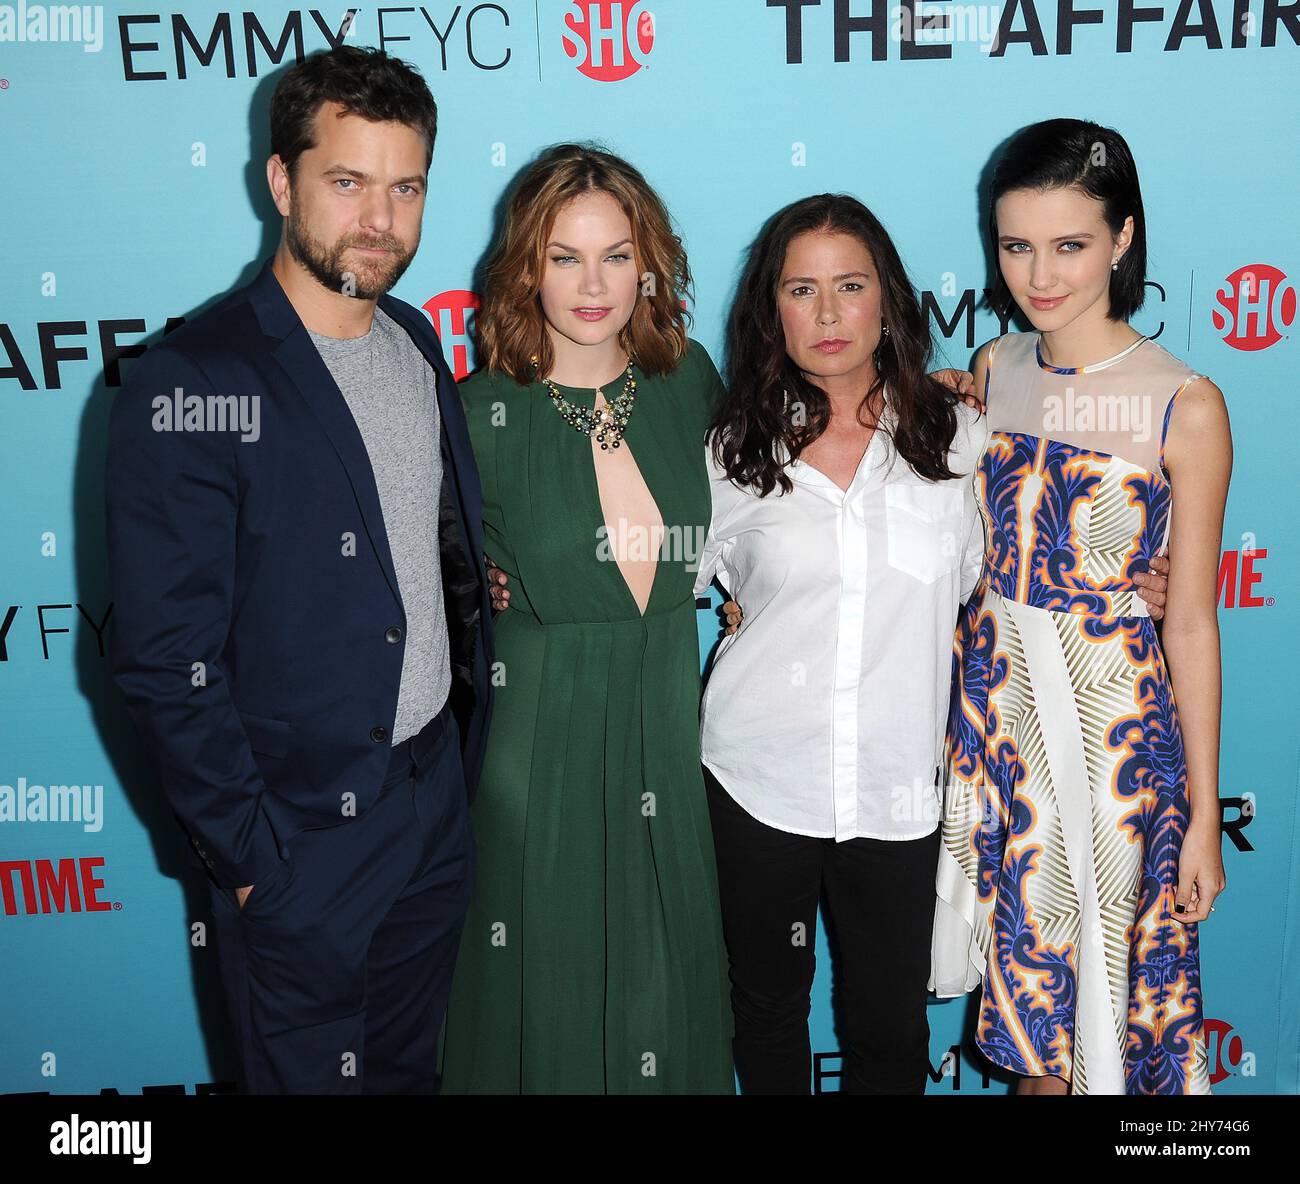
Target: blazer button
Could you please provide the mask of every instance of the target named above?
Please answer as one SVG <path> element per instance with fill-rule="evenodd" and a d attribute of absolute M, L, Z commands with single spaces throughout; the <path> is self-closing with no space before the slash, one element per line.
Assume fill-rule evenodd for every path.
<path fill-rule="evenodd" d="M 370 730 L 370 738 L 377 743 L 381 743 L 389 739 L 389 735 L 388 730 L 381 726 L 376 726 Z"/>
<path fill-rule="evenodd" d="M 384 634 L 386 642 L 391 644 L 395 644 L 401 640 L 402 632 L 400 628 L 396 627 L 389 627 Z"/>

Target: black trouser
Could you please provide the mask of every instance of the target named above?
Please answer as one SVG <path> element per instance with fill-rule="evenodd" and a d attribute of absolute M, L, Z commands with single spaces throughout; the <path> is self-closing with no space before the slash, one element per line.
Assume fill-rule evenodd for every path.
<path fill-rule="evenodd" d="M 735 1024 L 734 1059 L 743 1094 L 809 1094 L 811 1062 L 808 1019 L 815 964 L 816 909 L 824 890 L 842 975 L 836 985 L 843 1054 L 842 1091 L 850 1093 L 923 1093 L 929 1065 L 926 1007 L 940 830 L 918 840 L 892 841 L 862 838 L 842 842 L 793 834 L 762 824 L 740 807 L 705 766 L 716 853 L 724 934 L 729 954 Z"/>

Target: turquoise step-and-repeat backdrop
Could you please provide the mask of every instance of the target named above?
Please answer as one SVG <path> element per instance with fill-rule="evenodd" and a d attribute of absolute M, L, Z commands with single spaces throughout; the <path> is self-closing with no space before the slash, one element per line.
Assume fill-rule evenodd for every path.
<path fill-rule="evenodd" d="M 474 282 L 507 182 L 544 144 L 592 138 L 635 162 L 665 197 L 687 246 L 696 280 L 694 332 L 720 360 L 724 319 L 742 253 L 765 218 L 791 199 L 840 190 L 862 198 L 891 230 L 929 311 L 941 358 L 958 367 L 1002 327 L 983 302 L 989 274 L 976 188 L 994 147 L 1021 125 L 1066 114 L 1118 127 L 1138 159 L 1149 222 L 1151 285 L 1135 326 L 1221 385 L 1230 406 L 1237 454 L 1220 572 L 1225 699 L 1221 783 L 1228 889 L 1201 935 L 1213 1088 L 1224 1093 L 1300 1092 L 1300 876 L 1296 805 L 1300 726 L 1300 553 L 1295 326 L 1300 180 L 1300 3 L 1271 0 L 1017 0 L 980 4 L 870 0 L 510 0 L 356 8 L 143 0 L 128 6 L 0 4 L 0 129 L 4 222 L 0 296 L 0 474 L 0 1093 L 226 1089 L 235 1076 L 213 948 L 206 944 L 207 899 L 109 677 L 104 641 L 113 624 L 101 521 L 105 423 L 114 393 L 140 353 L 223 291 L 247 281 L 278 240 L 279 222 L 266 192 L 267 105 L 280 71 L 297 57 L 345 40 L 386 48 L 422 70 L 441 108 L 422 248 L 395 293 L 428 312 L 459 375 L 473 367 Z M 933 1093 L 1005 1091 L 962 1046 L 973 1020 L 971 996 L 931 1006 Z M 812 1019 L 818 1089 L 839 1087 L 828 952 L 822 937 Z M 715 611 L 700 609 L 701 657 L 718 637 Z"/>

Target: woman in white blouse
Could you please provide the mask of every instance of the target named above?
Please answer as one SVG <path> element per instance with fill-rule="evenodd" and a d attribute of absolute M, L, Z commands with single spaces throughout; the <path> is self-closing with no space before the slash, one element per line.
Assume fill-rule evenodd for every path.
<path fill-rule="evenodd" d="M 703 701 L 701 738 L 732 983 L 735 1064 L 743 1093 L 809 1093 L 811 1066 L 808 1026 L 817 908 L 824 896 L 843 974 L 838 992 L 846 1093 L 923 1092 L 929 1064 L 926 1005 L 939 833 L 938 770 L 948 707 L 953 638 L 960 604 L 975 586 L 982 565 L 983 531 L 970 480 L 987 439 L 983 418 L 926 370 L 932 352 L 927 324 L 894 245 L 869 210 L 853 198 L 828 194 L 799 201 L 772 217 L 751 250 L 729 323 L 729 386 L 709 435 L 713 512 L 696 584 L 697 596 L 716 578 L 745 612 L 728 603 L 730 629 L 715 655 Z M 490 568 L 495 609 L 509 606 L 505 575 Z M 1164 582 L 1156 575 L 1142 592 L 1158 617 Z"/>
<path fill-rule="evenodd" d="M 695 589 L 701 596 L 715 577 L 744 609 L 744 625 L 722 641 L 714 659 L 702 706 L 702 740 L 733 989 L 735 1064 L 743 1093 L 808 1093 L 811 1064 L 808 1029 L 817 906 L 824 895 L 842 972 L 836 989 L 843 1051 L 842 1090 L 853 1093 L 921 1093 L 929 1070 L 926 1005 L 939 833 L 939 769 L 948 707 L 955 621 L 980 574 L 985 541 L 971 479 L 988 437 L 984 419 L 926 371 L 932 349 L 924 315 L 888 233 L 866 207 L 851 197 L 827 194 L 798 201 L 770 219 L 751 250 L 728 328 L 731 387 L 710 432 L 714 514 Z"/>

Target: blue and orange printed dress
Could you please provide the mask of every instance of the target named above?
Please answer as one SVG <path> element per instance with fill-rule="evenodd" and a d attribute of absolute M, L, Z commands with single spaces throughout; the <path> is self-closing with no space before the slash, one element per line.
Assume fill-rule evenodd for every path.
<path fill-rule="evenodd" d="M 1164 441 L 1175 398 L 1198 374 L 1145 337 L 1115 357 L 1074 371 L 1050 367 L 1041 357 L 1038 334 L 1012 334 L 995 341 L 989 353 L 989 443 L 973 478 L 986 530 L 985 569 L 958 627 L 946 749 L 947 772 L 931 986 L 942 996 L 983 987 L 975 1043 L 992 1062 L 1023 1076 L 1060 1075 L 1075 1093 L 1146 1094 L 1208 1093 L 1196 924 L 1182 925 L 1173 913 L 1180 848 L 1189 820 L 1186 767 L 1178 715 L 1155 629 L 1130 578 L 1167 547 L 1173 498 L 1163 463 Z"/>

